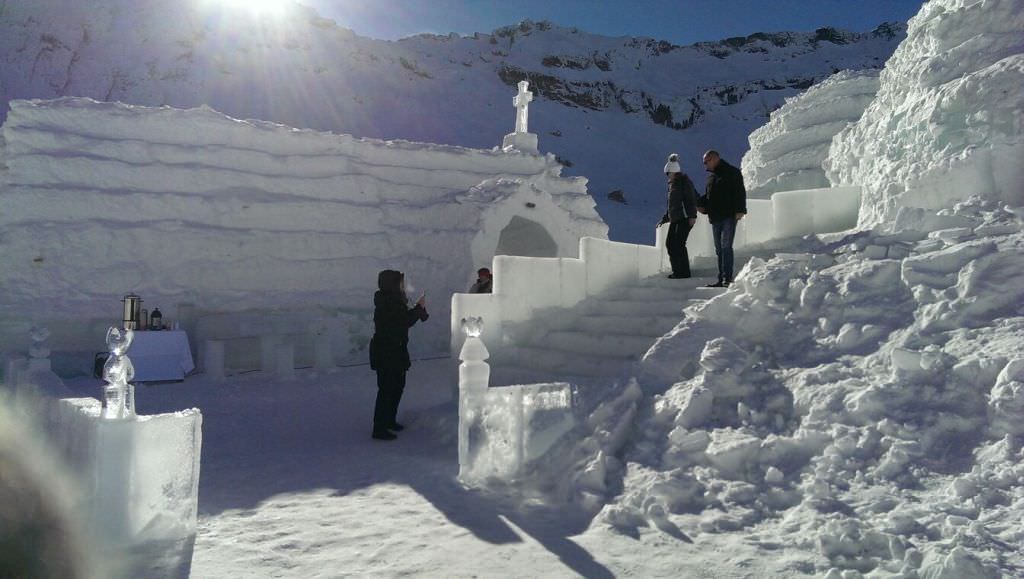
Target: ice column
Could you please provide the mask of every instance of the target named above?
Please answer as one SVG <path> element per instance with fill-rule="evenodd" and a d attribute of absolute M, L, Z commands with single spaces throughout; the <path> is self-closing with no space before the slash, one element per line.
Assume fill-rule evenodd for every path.
<path fill-rule="evenodd" d="M 461 319 L 461 326 L 466 338 L 459 356 L 461 363 L 459 367 L 459 452 L 460 474 L 464 474 L 471 467 L 470 444 L 470 430 L 480 410 L 479 408 L 489 385 L 490 366 L 484 361 L 489 358 L 489 352 L 480 337 L 484 321 L 479 317 L 469 317 Z"/>
<path fill-rule="evenodd" d="M 131 361 L 126 354 L 134 338 L 134 332 L 127 329 L 123 330 L 115 327 L 110 327 L 107 332 L 106 341 L 110 354 L 104 366 L 103 376 L 107 384 L 104 389 L 104 395 L 102 415 L 103 419 L 124 419 L 134 417 L 134 388 L 129 382 L 134 378 L 134 369 Z"/>
<path fill-rule="evenodd" d="M 513 105 L 517 109 L 516 116 L 515 131 L 504 137 L 502 148 L 506 151 L 516 150 L 534 154 L 538 154 L 538 135 L 528 132 L 528 107 L 533 98 L 533 93 L 528 90 L 529 82 L 524 80 L 518 83 L 518 93 L 513 100 Z"/>
<path fill-rule="evenodd" d="M 34 326 L 30 329 L 30 337 L 32 344 L 29 351 L 30 356 L 28 369 L 30 372 L 36 370 L 43 370 L 47 371 L 51 370 L 51 362 L 49 358 L 50 350 L 46 342 L 50 335 L 50 331 L 46 327 Z"/>

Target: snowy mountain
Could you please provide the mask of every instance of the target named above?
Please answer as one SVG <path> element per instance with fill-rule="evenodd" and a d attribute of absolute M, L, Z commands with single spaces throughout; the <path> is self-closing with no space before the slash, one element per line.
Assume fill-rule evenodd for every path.
<path fill-rule="evenodd" d="M 737 164 L 747 147 L 746 136 L 785 100 L 841 69 L 880 68 L 906 33 L 904 24 L 887 23 L 866 34 L 826 28 L 806 33 L 766 33 L 683 46 L 648 38 L 610 38 L 541 22 L 529 22 L 467 37 L 422 35 L 394 42 L 363 38 L 297 4 L 279 13 L 255 13 L 226 4 L 199 1 L 180 3 L 111 1 L 98 8 L 69 0 L 44 0 L 0 7 L 0 121 L 11 99 L 80 96 L 145 105 L 210 106 L 235 118 L 254 118 L 365 137 L 396 138 L 482 148 L 494 146 L 513 125 L 512 97 L 515 83 L 527 78 L 537 95 L 531 109 L 531 129 L 540 135 L 540 150 L 557 154 L 571 174 L 586 176 L 613 238 L 650 243 L 651 225 L 661 211 L 663 183 L 660 168 L 669 152 L 680 153 L 687 171 L 701 176 L 700 153 L 713 146 Z M 621 190 L 627 206 L 608 200 L 608 193 Z"/>

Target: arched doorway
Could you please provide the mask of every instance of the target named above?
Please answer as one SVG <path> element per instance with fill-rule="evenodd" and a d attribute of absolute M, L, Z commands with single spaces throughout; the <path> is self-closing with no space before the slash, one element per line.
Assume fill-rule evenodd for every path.
<path fill-rule="evenodd" d="M 500 233 L 495 255 L 507 255 L 533 257 L 558 257 L 558 248 L 557 244 L 545 228 L 537 222 L 515 215 Z"/>

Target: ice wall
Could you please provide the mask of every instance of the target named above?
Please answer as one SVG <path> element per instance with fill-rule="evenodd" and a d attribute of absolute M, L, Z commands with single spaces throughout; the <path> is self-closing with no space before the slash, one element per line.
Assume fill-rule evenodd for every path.
<path fill-rule="evenodd" d="M 741 165 L 749 196 L 765 197 L 774 192 L 829 187 L 822 164 L 827 157 L 832 138 L 850 123 L 859 119 L 879 89 L 878 70 L 857 71 L 842 71 L 813 86 L 796 97 L 788 98 L 782 107 L 771 113 L 769 122 L 749 135 L 750 150 L 743 156 Z"/>
<path fill-rule="evenodd" d="M 908 35 L 881 72 L 879 93 L 859 121 L 835 137 L 824 167 L 832 184 L 856 184 L 864 187 L 859 224 L 870 227 L 893 219 L 901 206 L 935 209 L 946 208 L 974 194 L 1019 206 L 1024 200 L 1024 101 L 1024 13 L 1018 0 L 938 0 L 927 2 L 909 24 Z"/>
<path fill-rule="evenodd" d="M 147 108 L 79 99 L 15 101 L 3 131 L 0 226 L 5 234 L 0 240 L 1 350 L 22 337 L 29 314 L 54 319 L 54 348 L 89 348 L 97 327 L 119 318 L 119 296 L 131 291 L 144 296 L 149 307 L 193 301 L 201 313 L 310 310 L 312 320 L 329 310 L 369 311 L 379 269 L 404 269 L 411 285 L 437 296 L 432 313 L 446 315 L 448 293 L 467 288 L 477 267 L 488 264 L 495 251 L 574 257 L 580 237 L 608 235 L 581 178 L 563 178 L 553 157 L 396 141 L 369 140 L 254 121 L 238 121 L 208 109 Z M 446 332 L 439 331 L 438 344 L 447 342 Z"/>

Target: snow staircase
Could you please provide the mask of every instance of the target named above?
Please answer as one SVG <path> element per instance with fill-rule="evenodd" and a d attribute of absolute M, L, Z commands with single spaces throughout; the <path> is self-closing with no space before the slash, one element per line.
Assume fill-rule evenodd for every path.
<path fill-rule="evenodd" d="M 504 376 L 526 373 L 544 377 L 545 382 L 576 376 L 617 376 L 626 367 L 640 359 L 657 339 L 669 331 L 685 317 L 684 309 L 720 294 L 725 289 L 703 287 L 715 278 L 669 279 L 660 274 L 625 286 L 615 287 L 600 295 L 588 298 L 571 308 L 550 310 L 534 317 L 530 322 L 509 326 L 508 331 L 516 346 L 509 359 L 495 365 L 495 380 L 500 381 Z"/>

